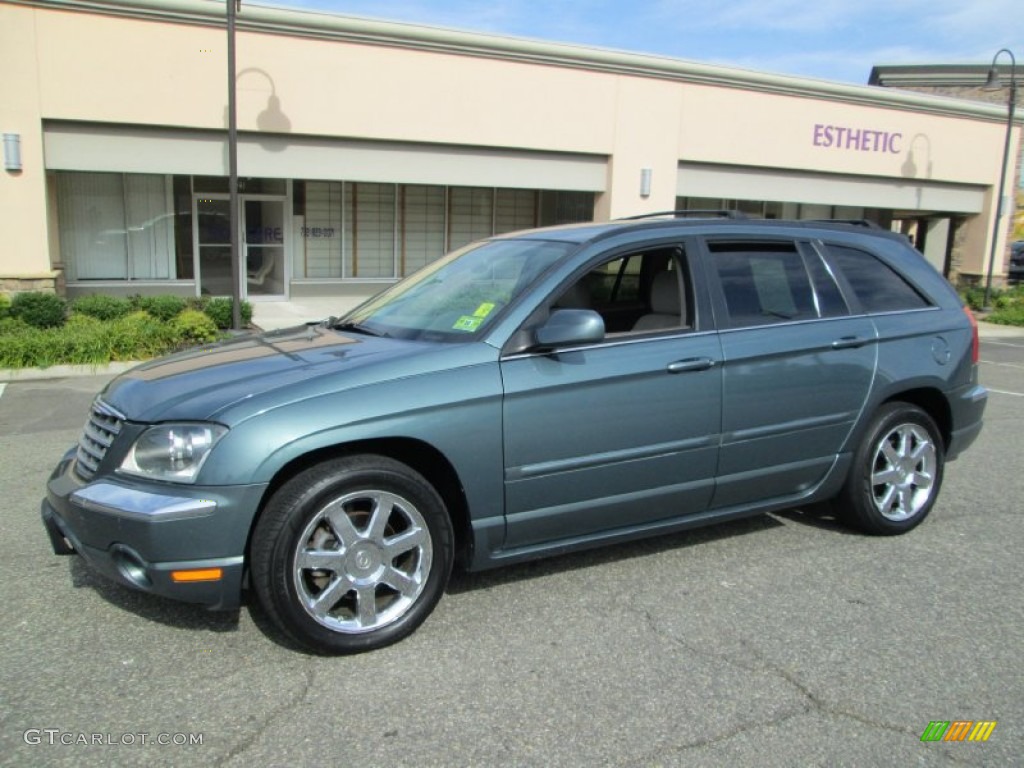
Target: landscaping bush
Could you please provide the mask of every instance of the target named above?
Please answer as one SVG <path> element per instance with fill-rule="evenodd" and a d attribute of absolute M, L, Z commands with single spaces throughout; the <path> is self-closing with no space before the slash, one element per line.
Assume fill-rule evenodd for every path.
<path fill-rule="evenodd" d="M 174 318 L 171 324 L 174 334 L 180 343 L 187 344 L 202 344 L 215 341 L 219 335 L 217 325 L 210 316 L 201 311 L 193 309 L 186 309 Z"/>
<path fill-rule="evenodd" d="M 216 324 L 219 329 L 229 329 L 232 325 L 232 299 L 220 297 L 206 300 L 202 309 Z M 252 304 L 247 301 L 242 301 L 240 309 L 242 325 L 247 326 L 251 323 L 252 315 Z"/>
<path fill-rule="evenodd" d="M 231 300 L 226 298 L 160 296 L 121 298 L 99 295 L 84 296 L 74 301 L 68 315 L 66 303 L 56 295 L 37 293 L 18 294 L 9 304 L 0 297 L 0 368 L 47 367 L 58 364 L 105 364 L 110 362 L 147 359 L 196 345 L 214 342 L 221 336 L 218 327 L 231 327 Z M 241 308 L 243 323 L 250 324 L 252 316 L 252 304 L 243 301 Z"/>
<path fill-rule="evenodd" d="M 136 311 L 105 326 L 109 340 L 108 347 L 111 360 L 117 361 L 142 359 L 162 355 L 176 346 L 176 337 L 172 325 L 162 322 L 143 311 Z"/>
<path fill-rule="evenodd" d="M 66 312 L 66 302 L 60 297 L 53 294 L 38 292 L 17 293 L 11 301 L 10 314 L 37 328 L 47 328 L 59 326 L 63 324 Z"/>
<path fill-rule="evenodd" d="M 1006 325 L 1020 326 L 1024 326 L 1024 302 L 1018 301 L 1002 309 L 998 309 L 985 318 L 989 322 Z"/>
<path fill-rule="evenodd" d="M 9 297 L 5 294 L 0 294 L 0 319 L 8 317 L 10 309 L 10 301 Z"/>
<path fill-rule="evenodd" d="M 133 310 L 142 310 L 165 323 L 171 321 L 189 306 L 187 298 L 171 295 L 160 295 L 158 296 L 134 296 L 130 299 Z"/>
<path fill-rule="evenodd" d="M 132 310 L 131 302 L 127 299 L 101 294 L 94 294 L 75 299 L 71 304 L 71 311 L 103 321 L 113 320 L 126 315 Z"/>
<path fill-rule="evenodd" d="M 0 317 L 0 334 L 19 332 L 24 329 L 30 327 L 24 321 L 19 318 L 7 316 L 3 317 Z"/>

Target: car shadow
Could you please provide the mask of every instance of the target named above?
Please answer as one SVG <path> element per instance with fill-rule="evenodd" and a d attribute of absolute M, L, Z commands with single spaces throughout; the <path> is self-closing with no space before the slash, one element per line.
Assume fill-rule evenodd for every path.
<path fill-rule="evenodd" d="M 652 556 L 671 550 L 678 550 L 784 526 L 787 521 L 843 534 L 860 535 L 839 522 L 826 506 L 816 505 L 803 508 L 795 508 L 638 540 L 552 556 L 487 571 L 469 572 L 456 568 L 446 589 L 447 594 L 457 594 L 620 562 Z M 261 633 L 281 648 L 311 655 L 318 655 L 299 645 L 279 630 L 250 591 L 243 592 L 241 609 L 231 611 L 211 611 L 199 606 L 132 589 L 113 581 L 94 571 L 79 557 L 68 557 L 68 566 L 73 589 L 91 589 L 107 602 L 144 619 L 176 628 L 196 631 L 222 633 L 239 631 L 241 610 L 246 610 Z"/>
<path fill-rule="evenodd" d="M 199 605 L 180 602 L 157 595 L 136 590 L 118 583 L 93 570 L 78 556 L 67 557 L 72 587 L 76 589 L 90 589 L 109 603 L 145 619 L 177 628 L 213 632 L 232 632 L 238 630 L 240 611 L 209 611 Z"/>
<path fill-rule="evenodd" d="M 660 554 L 665 551 L 682 549 L 779 527 L 786 524 L 777 519 L 778 515 L 763 514 L 741 519 L 618 544 L 604 545 L 594 549 L 563 554 L 480 572 L 455 571 L 447 588 L 448 594 L 457 594 L 509 583 L 517 582 Z M 799 517 L 794 520 L 802 523 Z"/>

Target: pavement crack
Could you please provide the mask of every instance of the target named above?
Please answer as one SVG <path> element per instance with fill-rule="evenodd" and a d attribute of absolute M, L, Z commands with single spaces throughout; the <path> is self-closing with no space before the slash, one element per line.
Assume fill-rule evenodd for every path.
<path fill-rule="evenodd" d="M 627 765 L 645 765 L 666 752 L 681 752 L 704 748 L 725 742 L 749 731 L 776 726 L 803 714 L 816 713 L 830 717 L 851 719 L 867 726 L 914 737 L 919 734 L 909 728 L 897 726 L 830 704 L 822 699 L 807 685 L 801 681 L 790 671 L 772 662 L 755 646 L 741 637 L 738 644 L 747 652 L 742 661 L 731 654 L 716 652 L 703 647 L 692 645 L 661 626 L 649 610 L 632 608 L 631 611 L 642 616 L 647 627 L 653 634 L 682 648 L 688 653 L 723 662 L 747 672 L 766 673 L 782 680 L 796 691 L 804 701 L 804 705 L 781 712 L 771 717 L 741 724 L 718 734 L 695 740 L 664 747 L 648 754 L 637 760 L 630 760 Z M 754 659 L 757 663 L 746 662 L 747 658 Z"/>
<path fill-rule="evenodd" d="M 234 758 L 244 753 L 256 744 L 266 729 L 278 718 L 292 708 L 304 702 L 313 686 L 317 671 L 311 667 L 305 670 L 303 682 L 294 694 L 265 714 L 253 728 L 250 734 L 237 743 L 226 753 L 212 762 L 215 767 L 225 765 Z"/>

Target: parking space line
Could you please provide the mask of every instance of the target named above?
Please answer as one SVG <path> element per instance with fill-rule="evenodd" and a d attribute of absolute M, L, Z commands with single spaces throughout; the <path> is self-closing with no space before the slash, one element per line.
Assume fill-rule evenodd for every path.
<path fill-rule="evenodd" d="M 1024 369 L 1024 365 L 1009 363 L 1004 363 L 992 361 L 984 360 L 983 359 L 979 361 L 984 364 L 997 366 L 1002 367 L 1007 367 L 1020 369 Z"/>
<path fill-rule="evenodd" d="M 1005 395 L 1012 396 L 1024 397 L 1024 393 L 1014 392 L 995 389 L 988 387 L 988 391 L 993 393 Z"/>
<path fill-rule="evenodd" d="M 6 387 L 6 383 L 0 383 L 0 396 L 1 398 L 3 394 Z"/>
<path fill-rule="evenodd" d="M 1024 348 L 1024 344 L 1022 344 L 1007 342 L 997 341 L 985 339 L 981 342 L 986 345 L 1003 346 L 1007 346 L 1017 348 Z"/>

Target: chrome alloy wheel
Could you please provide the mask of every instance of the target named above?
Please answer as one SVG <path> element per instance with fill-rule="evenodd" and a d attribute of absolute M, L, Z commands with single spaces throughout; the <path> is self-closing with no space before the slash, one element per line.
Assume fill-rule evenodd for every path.
<path fill-rule="evenodd" d="M 413 504 L 398 495 L 372 490 L 349 493 L 326 504 L 310 521 L 297 541 L 293 564 L 294 581 L 301 605 L 316 622 L 335 632 L 355 634 L 371 632 L 393 623 L 412 607 L 423 590 L 430 572 L 433 553 L 432 540 L 423 516 Z"/>
<path fill-rule="evenodd" d="M 936 448 L 926 430 L 917 424 L 903 423 L 894 427 L 878 442 L 873 461 L 870 481 L 874 505 L 882 516 L 893 522 L 901 522 L 914 516 L 927 504 L 933 495 L 938 462 Z"/>

